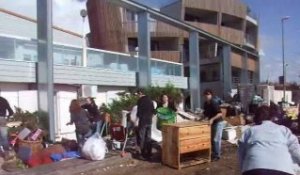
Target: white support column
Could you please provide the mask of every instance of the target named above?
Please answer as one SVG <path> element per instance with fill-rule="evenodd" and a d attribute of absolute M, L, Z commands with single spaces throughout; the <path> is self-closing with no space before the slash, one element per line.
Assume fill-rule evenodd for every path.
<path fill-rule="evenodd" d="M 189 66 L 190 72 L 189 83 L 189 87 L 191 99 L 191 110 L 196 110 L 196 109 L 201 107 L 201 103 L 200 98 L 201 98 L 200 87 L 200 62 L 199 43 L 199 34 L 196 32 L 190 32 L 189 37 Z"/>
<path fill-rule="evenodd" d="M 37 0 L 37 34 L 38 44 L 37 51 L 38 53 L 37 72 L 38 100 L 38 107 L 40 111 L 43 111 L 48 113 L 49 120 L 50 138 L 53 141 L 55 141 L 55 125 L 54 102 L 54 95 L 53 72 L 53 45 L 52 14 L 52 0 Z"/>
<path fill-rule="evenodd" d="M 150 37 L 150 33 L 149 18 L 149 13 L 145 12 L 142 12 L 138 13 L 138 50 L 139 54 L 138 59 L 138 72 L 137 79 L 138 87 L 146 87 L 151 85 L 151 61 L 150 56 L 151 58 Z"/>

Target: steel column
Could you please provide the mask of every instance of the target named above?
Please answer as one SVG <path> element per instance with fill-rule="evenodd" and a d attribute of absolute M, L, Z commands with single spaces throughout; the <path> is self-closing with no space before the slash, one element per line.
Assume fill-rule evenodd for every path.
<path fill-rule="evenodd" d="M 223 56 L 222 60 L 223 76 L 224 92 L 223 94 L 225 95 L 232 91 L 232 74 L 231 57 L 231 47 L 229 46 L 223 46 L 223 51 L 222 56 Z"/>
<path fill-rule="evenodd" d="M 200 62 L 199 43 L 199 36 L 198 32 L 192 31 L 194 32 L 190 32 L 189 37 L 189 68 L 190 76 L 189 83 L 189 87 L 191 99 L 191 110 L 196 110 L 196 109 L 201 107 L 201 102 L 200 97 L 201 99 L 200 86 Z"/>
<path fill-rule="evenodd" d="M 244 53 L 242 59 L 242 63 L 241 78 L 241 84 L 247 84 L 249 83 L 248 68 L 248 60 L 247 62 L 248 58 L 248 54 L 246 53 Z"/>
<path fill-rule="evenodd" d="M 55 139 L 55 127 L 54 104 L 54 96 L 53 73 L 53 49 L 52 45 L 53 41 L 52 20 L 52 0 L 38 0 L 37 3 L 37 46 L 38 44 L 37 51 L 38 55 L 37 68 L 37 76 L 38 98 L 38 107 L 40 111 L 48 112 L 49 122 L 49 128 L 50 138 L 53 142 Z"/>
<path fill-rule="evenodd" d="M 151 63 L 150 56 L 151 58 L 150 37 L 150 32 L 149 27 L 150 29 L 149 22 L 150 18 L 149 13 L 145 12 L 141 12 L 139 13 L 138 14 L 138 50 L 139 54 L 138 63 L 138 72 L 137 76 L 138 87 L 146 87 L 151 85 Z"/>

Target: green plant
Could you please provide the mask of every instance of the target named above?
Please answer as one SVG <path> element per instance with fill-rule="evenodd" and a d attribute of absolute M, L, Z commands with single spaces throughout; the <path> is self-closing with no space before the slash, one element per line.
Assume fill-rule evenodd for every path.
<path fill-rule="evenodd" d="M 121 120 L 122 110 L 132 111 L 130 110 L 136 105 L 138 98 L 135 94 L 134 96 L 134 91 L 132 91 L 130 92 L 119 93 L 119 98 L 114 100 L 109 104 L 107 105 L 103 104 L 101 107 L 101 111 L 104 112 L 108 112 L 111 116 L 113 122 L 118 122 Z M 181 100 L 181 91 L 171 84 L 167 84 L 165 87 L 153 86 L 152 86 L 145 88 L 145 94 L 151 98 L 151 99 L 157 101 L 155 102 L 160 102 L 160 97 L 164 94 L 168 95 L 174 102 L 176 104 L 178 104 Z"/>
<path fill-rule="evenodd" d="M 119 99 L 113 100 L 112 103 L 103 106 L 104 111 L 109 113 L 111 116 L 113 122 L 118 122 L 121 120 L 122 110 L 125 110 L 130 111 L 135 104 L 136 106 L 136 103 L 138 99 L 134 94 L 130 93 L 121 93 L 123 94 L 119 94 Z"/>
<path fill-rule="evenodd" d="M 32 131 L 34 131 L 39 128 L 43 130 L 43 135 L 47 140 L 48 138 L 49 126 L 49 122 L 48 113 L 43 111 L 37 111 L 32 113 L 28 111 L 24 111 L 20 108 L 15 108 L 15 112 L 12 119 L 14 121 L 20 121 L 22 122 L 21 126 L 15 128 L 11 128 L 9 129 L 9 133 L 15 133 L 20 131 L 24 128 L 27 128 L 31 130 Z"/>
<path fill-rule="evenodd" d="M 38 127 L 38 118 L 36 114 L 35 113 L 31 113 L 28 111 L 24 111 L 20 108 L 16 108 L 16 111 L 13 116 L 13 120 L 16 121 L 21 121 L 22 123 L 22 127 L 25 127 L 33 131 L 34 129 L 35 131 Z"/>
<path fill-rule="evenodd" d="M 152 86 L 145 88 L 145 94 L 147 95 L 151 98 L 157 102 L 159 102 L 162 100 L 160 99 L 162 95 L 167 95 L 175 104 L 179 104 L 181 100 L 181 93 L 180 89 L 177 88 L 173 85 L 169 83 L 164 87 L 154 86 Z"/>

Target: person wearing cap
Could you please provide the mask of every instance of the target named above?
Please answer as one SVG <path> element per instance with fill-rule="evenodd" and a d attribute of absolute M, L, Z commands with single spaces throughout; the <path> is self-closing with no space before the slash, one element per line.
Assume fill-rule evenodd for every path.
<path fill-rule="evenodd" d="M 212 90 L 208 89 L 207 88 L 204 92 L 205 100 L 204 107 L 203 105 L 204 112 L 204 116 L 208 118 L 211 126 L 211 135 L 212 149 L 212 153 L 211 157 L 213 161 L 216 161 L 220 159 L 221 153 L 221 145 L 223 128 L 225 127 L 225 122 L 223 121 L 222 114 L 220 107 L 220 102 L 213 94 Z"/>
<path fill-rule="evenodd" d="M 155 113 L 155 109 L 152 101 L 151 98 L 145 95 L 143 90 L 141 89 L 140 88 L 137 92 L 139 99 L 137 103 L 137 108 L 138 128 L 137 143 L 141 150 L 141 158 L 146 159 L 150 159 L 152 155 L 151 138 L 151 134 L 152 118 Z"/>

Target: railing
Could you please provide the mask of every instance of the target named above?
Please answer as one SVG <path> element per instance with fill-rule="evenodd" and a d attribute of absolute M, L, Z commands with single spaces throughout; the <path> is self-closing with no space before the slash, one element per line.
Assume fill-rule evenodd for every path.
<path fill-rule="evenodd" d="M 149 20 L 149 28 L 150 32 L 153 32 L 155 36 L 156 35 L 160 36 L 163 35 L 183 35 L 183 31 L 177 28 L 162 22 L 158 21 Z M 138 25 L 137 21 L 128 21 L 123 23 L 123 27 L 125 30 L 127 34 L 135 35 L 138 31 Z"/>
<path fill-rule="evenodd" d="M 177 62 L 177 63 L 181 61 L 180 58 L 180 51 L 151 51 L 151 56 L 152 58 L 156 58 L 164 60 L 173 62 Z"/>
<path fill-rule="evenodd" d="M 87 50 L 87 66 L 95 68 L 109 69 L 127 72 L 137 72 L 137 57 L 132 56 L 128 54 L 119 53 L 89 48 Z M 36 40 L 11 38 L 12 37 L 4 37 L 0 35 L 0 44 L 2 48 L 2 52 L 0 52 L 0 59 L 7 59 L 25 61 L 30 61 L 37 62 L 37 44 Z M 55 65 L 82 66 L 82 48 L 74 46 L 68 46 L 60 44 L 53 44 L 53 59 Z M 155 59 L 151 59 L 151 71 L 156 74 L 165 75 L 182 76 L 182 69 L 183 65 L 179 63 L 173 63 Z"/>

